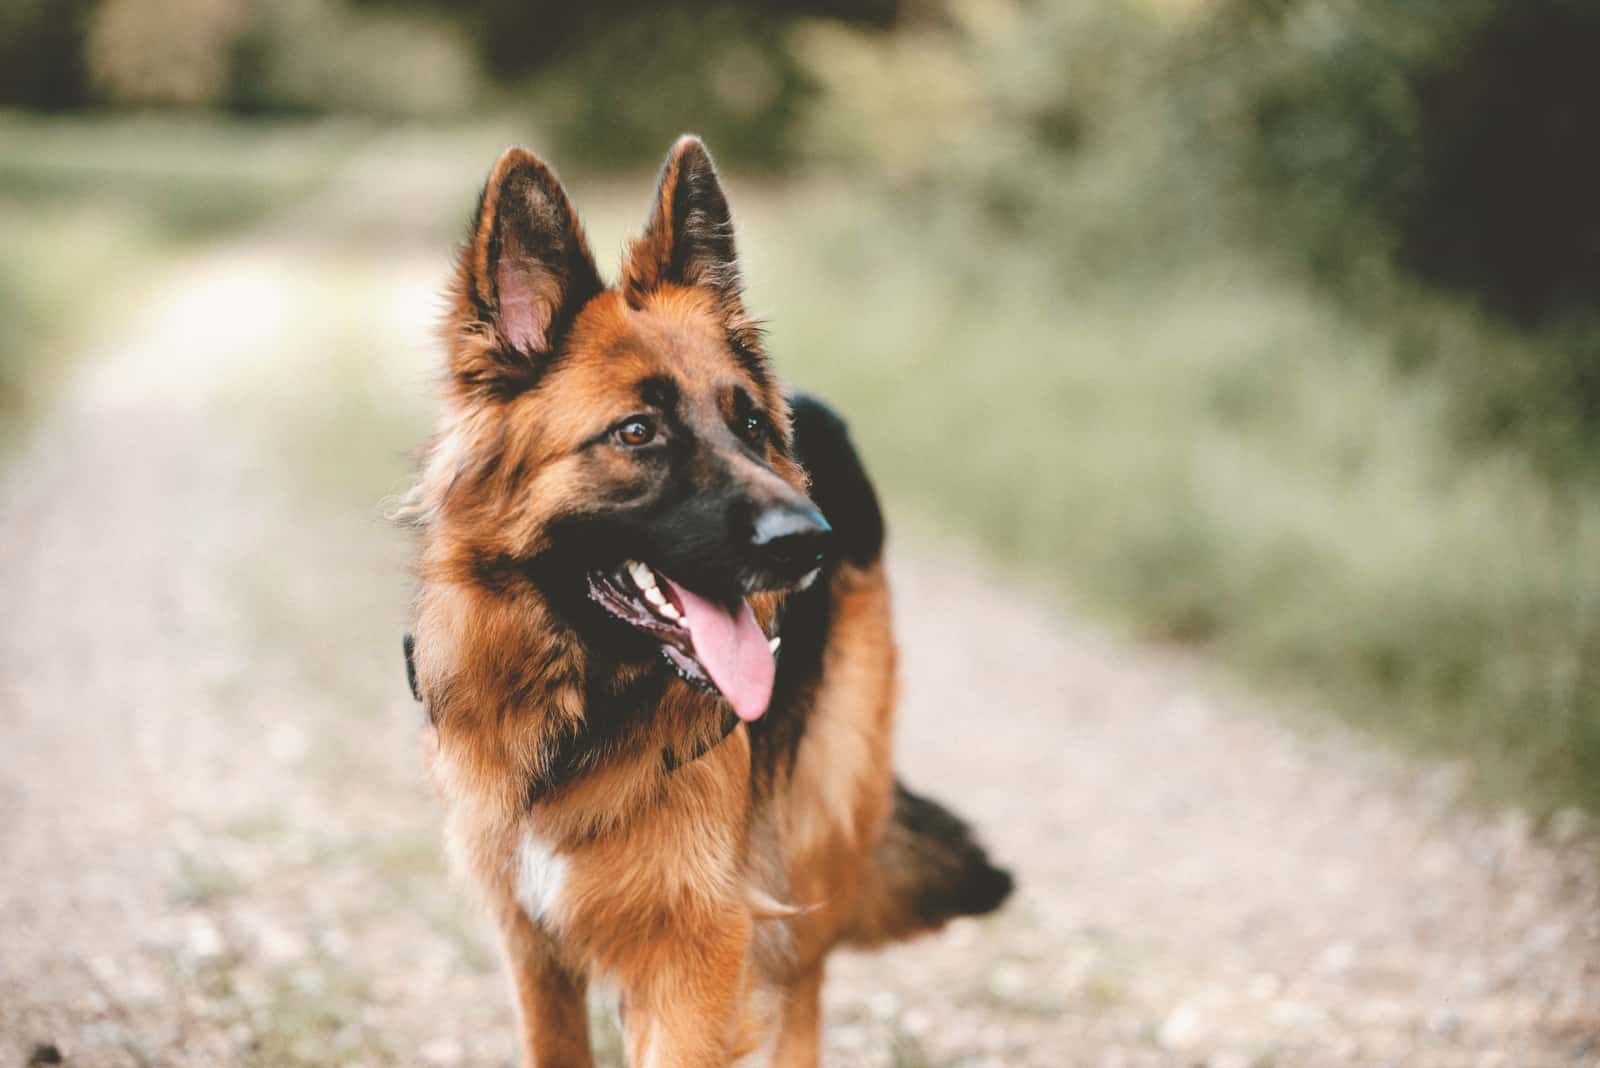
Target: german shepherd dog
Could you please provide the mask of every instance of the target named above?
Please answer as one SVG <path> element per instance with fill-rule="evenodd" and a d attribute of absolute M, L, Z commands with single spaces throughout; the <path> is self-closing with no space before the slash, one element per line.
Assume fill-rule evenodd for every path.
<path fill-rule="evenodd" d="M 890 764 L 896 677 L 879 505 L 839 419 L 819 402 L 782 393 L 743 301 L 729 207 L 707 147 L 685 136 L 669 152 L 643 234 L 629 246 L 617 286 L 602 282 L 571 204 L 552 170 L 526 149 L 507 150 L 489 174 L 449 297 L 447 411 L 410 504 L 420 533 L 412 676 L 431 723 L 423 746 L 446 816 L 453 861 L 479 889 L 501 933 L 519 1011 L 524 1065 L 590 1066 L 585 991 L 591 976 L 618 988 L 630 1063 L 688 1068 L 723 1065 L 767 1045 L 777 1066 L 816 1064 L 824 959 L 834 945 L 873 946 L 997 908 L 1013 887 L 1010 875 L 992 866 L 961 820 L 896 783 Z"/>

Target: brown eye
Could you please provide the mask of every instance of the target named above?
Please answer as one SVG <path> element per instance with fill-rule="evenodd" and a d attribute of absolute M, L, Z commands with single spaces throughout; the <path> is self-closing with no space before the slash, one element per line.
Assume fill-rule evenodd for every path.
<path fill-rule="evenodd" d="M 621 444 L 632 447 L 645 446 L 656 437 L 656 428 L 653 421 L 647 417 L 637 416 L 626 420 L 615 428 L 613 434 L 616 441 Z"/>
<path fill-rule="evenodd" d="M 741 437 L 749 444 L 755 445 L 764 437 L 767 427 L 765 419 L 758 414 L 751 414 L 740 420 L 738 429 Z"/>

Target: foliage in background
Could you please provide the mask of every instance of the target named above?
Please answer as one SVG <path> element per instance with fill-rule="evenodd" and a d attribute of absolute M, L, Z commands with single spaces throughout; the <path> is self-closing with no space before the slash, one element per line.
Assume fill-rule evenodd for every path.
<path fill-rule="evenodd" d="M 779 26 L 798 16 L 826 17 L 847 22 L 887 27 L 899 16 L 900 0 L 751 0 L 735 5 L 725 0 L 596 0 L 578 4 L 567 0 L 410 0 L 409 6 L 429 8 L 461 17 L 475 41 L 493 78 L 510 84 L 546 68 L 616 25 L 648 21 L 663 13 L 681 22 L 700 12 L 735 7 L 751 22 Z M 709 61 L 722 43 L 709 27 L 701 42 L 699 62 Z M 363 0 L 375 7 L 393 0 Z"/>
<path fill-rule="evenodd" d="M 1600 68 L 1586 59 L 1600 50 L 1600 9 L 1563 0 L 1436 2 L 1400 5 L 1373 0 L 1237 0 L 1223 5 L 1049 5 L 960 0 L 886 35 L 819 23 L 800 29 L 793 45 L 823 93 L 801 135 L 807 152 L 836 172 L 842 168 L 894 194 L 980 210 L 1006 239 L 1037 247 L 1066 286 L 1101 277 L 1155 274 L 1222 245 L 1270 255 L 1389 326 L 1398 367 L 1444 365 L 1457 384 L 1451 431 L 1472 442 L 1516 441 L 1562 472 L 1600 461 L 1600 141 L 1587 134 L 1600 118 Z"/>
<path fill-rule="evenodd" d="M 1193 45 L 1183 104 L 1193 135 L 1212 144 L 1258 203 L 1244 221 L 1251 236 L 1308 266 L 1318 281 L 1402 327 L 1401 359 L 1408 364 L 1442 363 L 1462 387 L 1471 429 L 1482 438 L 1527 438 L 1560 468 L 1592 456 L 1600 440 L 1600 185 L 1600 142 L 1592 134 L 1600 118 L 1600 7 L 1578 0 L 1433 0 L 1398 5 L 1371 0 L 1232 0 Z M 1459 327 L 1438 331 L 1434 323 L 1461 315 L 1424 292 L 1424 287 L 1478 307 L 1494 320 L 1476 344 Z"/>
<path fill-rule="evenodd" d="M 1366 29 L 1371 4 L 1029 5 L 966 0 L 888 35 L 814 24 L 794 42 L 821 91 L 804 133 L 819 172 L 881 191 L 868 209 L 834 187 L 843 215 L 796 244 L 774 290 L 830 314 L 776 313 L 811 381 L 845 401 L 881 469 L 929 510 L 1154 636 L 1196 643 L 1254 671 L 1330 696 L 1345 713 L 1424 744 L 1471 756 L 1489 784 L 1528 796 L 1600 803 L 1600 496 L 1593 456 L 1600 430 L 1575 390 L 1596 336 L 1577 313 L 1543 327 L 1483 309 L 1408 256 L 1404 223 L 1425 232 L 1456 207 L 1403 198 L 1403 189 L 1451 188 L 1450 175 L 1427 170 L 1442 154 L 1408 143 L 1419 127 L 1380 121 L 1401 87 L 1420 83 L 1505 4 L 1464 8 L 1457 28 L 1426 4 Z M 1395 178 L 1399 210 L 1369 190 L 1375 175 Z M 1400 151 L 1414 153 L 1406 183 L 1389 168 Z M 1339 40 L 1371 50 L 1361 58 L 1336 58 Z"/>
<path fill-rule="evenodd" d="M 0 0 L 0 105 L 57 111 L 99 104 L 148 108 L 219 109 L 244 113 L 314 114 L 355 112 L 376 117 L 458 116 L 483 99 L 485 84 L 472 41 L 458 18 L 409 6 L 358 4 L 344 0 Z"/>
<path fill-rule="evenodd" d="M 857 25 L 891 26 L 898 14 L 899 0 L 672 0 L 602 0 L 578 5 L 564 0 L 92 0 L 0 0 L 0 105 L 52 110 L 98 105 L 147 109 L 211 109 L 243 114 L 307 115 L 352 113 L 381 118 L 458 118 L 489 107 L 531 116 L 545 137 L 594 168 L 652 163 L 675 135 L 692 128 L 717 143 L 725 163 L 771 168 L 790 159 L 790 131 L 809 86 L 782 39 L 787 24 L 802 14 Z"/>
<path fill-rule="evenodd" d="M 526 107 L 557 144 L 560 154 L 588 168 L 655 166 L 678 134 L 692 130 L 707 139 L 723 164 L 768 169 L 788 159 L 791 129 L 810 87 L 794 57 L 784 48 L 780 24 L 735 5 L 689 8 L 669 6 L 598 26 L 568 51 L 553 59 L 528 84 Z"/>
<path fill-rule="evenodd" d="M 88 101 L 88 82 L 84 60 L 84 28 L 93 0 L 0 0 L 0 105 L 53 111 L 81 107 Z"/>
<path fill-rule="evenodd" d="M 1403 266 L 1430 281 L 1471 293 L 1518 322 L 1531 323 L 1600 295 L 1600 144 L 1591 135 L 1600 106 L 1600 7 L 1578 0 L 1428 0 L 1403 4 L 1353 0 L 1332 3 L 1235 0 L 1207 30 L 1209 104 L 1236 124 L 1241 164 L 1303 226 L 1293 237 L 1308 243 L 1326 271 L 1374 239 L 1385 244 Z"/>

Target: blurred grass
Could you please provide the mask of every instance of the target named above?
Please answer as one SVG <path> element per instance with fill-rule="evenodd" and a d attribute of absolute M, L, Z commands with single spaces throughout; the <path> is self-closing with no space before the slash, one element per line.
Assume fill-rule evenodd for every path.
<path fill-rule="evenodd" d="M 360 125 L 279 126 L 172 117 L 47 119 L 0 113 L 0 286 L 0 443 L 13 437 L 49 396 L 93 331 L 131 308 L 155 271 L 170 258 L 298 201 L 325 179 L 335 164 L 366 135 Z"/>

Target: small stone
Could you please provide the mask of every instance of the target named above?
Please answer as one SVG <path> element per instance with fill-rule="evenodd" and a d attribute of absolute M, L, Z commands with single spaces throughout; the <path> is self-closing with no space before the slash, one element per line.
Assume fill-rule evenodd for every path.
<path fill-rule="evenodd" d="M 34 1066 L 64 1064 L 64 1058 L 58 1046 L 53 1043 L 39 1043 L 34 1046 L 27 1063 L 30 1068 Z"/>
<path fill-rule="evenodd" d="M 1558 811 L 1550 818 L 1548 826 L 1548 836 L 1554 844 L 1561 846 L 1572 846 L 1590 834 L 1590 819 L 1583 811 L 1573 807 L 1567 807 Z"/>
<path fill-rule="evenodd" d="M 464 1055 L 462 1044 L 455 1037 L 441 1036 L 428 1041 L 418 1051 L 418 1055 L 423 1062 L 432 1065 L 453 1065 L 461 1062 Z"/>
<path fill-rule="evenodd" d="M 845 1025 L 830 1028 L 829 1038 L 838 1046 L 843 1049 L 853 1051 L 862 1049 L 868 1044 L 869 1036 L 865 1030 L 859 1026 Z"/>
<path fill-rule="evenodd" d="M 1205 1061 L 1205 1068 L 1251 1068 L 1254 1059 L 1243 1053 L 1230 1051 L 1214 1054 Z"/>
<path fill-rule="evenodd" d="M 1158 1030 L 1157 1041 L 1162 1048 L 1170 1050 L 1184 1050 L 1193 1048 L 1202 1038 L 1206 1030 L 1206 1023 L 1199 1009 L 1194 1005 L 1185 1003 L 1180 1005 L 1170 1012 Z"/>
<path fill-rule="evenodd" d="M 1308 1002 L 1287 1000 L 1276 1003 L 1270 1010 L 1270 1021 L 1277 1029 L 1295 1032 L 1307 1032 L 1316 1030 L 1325 1023 L 1328 1014 L 1321 1007 Z"/>
<path fill-rule="evenodd" d="M 1318 960 L 1318 969 L 1325 974 L 1339 975 L 1349 971 L 1356 958 L 1356 949 L 1350 942 L 1341 941 L 1329 945 L 1321 953 Z"/>
<path fill-rule="evenodd" d="M 990 976 L 989 987 L 991 994 L 1003 1000 L 1013 1000 L 1021 996 L 1028 988 L 1028 979 L 1024 969 L 1014 964 L 1007 964 L 997 968 Z"/>
<path fill-rule="evenodd" d="M 198 960 L 206 960 L 220 956 L 223 951 L 223 939 L 218 929 L 209 917 L 196 915 L 190 918 L 185 931 L 185 945 L 189 953 Z"/>
<path fill-rule="evenodd" d="M 1283 979 L 1274 973 L 1268 972 L 1263 972 L 1251 977 L 1246 991 L 1252 999 L 1260 1001 L 1269 1001 L 1275 998 L 1283 991 Z"/>

